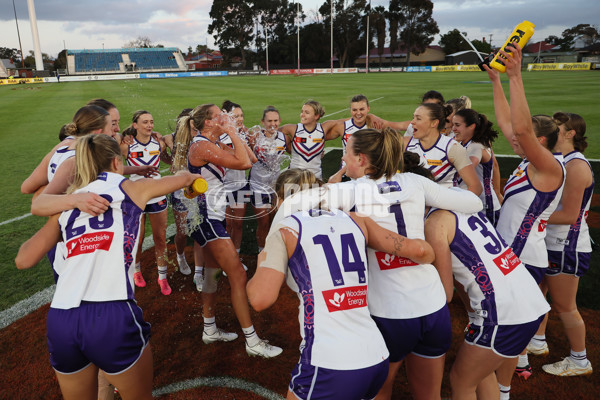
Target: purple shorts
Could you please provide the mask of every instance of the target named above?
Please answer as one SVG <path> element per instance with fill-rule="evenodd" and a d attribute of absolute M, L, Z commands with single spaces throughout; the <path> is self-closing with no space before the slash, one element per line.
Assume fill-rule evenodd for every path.
<path fill-rule="evenodd" d="M 77 373 L 92 363 L 109 374 L 118 374 L 126 370 L 136 363 L 148 343 L 150 335 L 150 324 L 144 321 L 141 310 L 135 301 L 111 301 L 109 302 L 82 302 L 79 307 L 67 310 L 50 308 L 47 318 L 47 341 L 50 354 L 51 365 L 58 372 L 64 374 Z"/>
<path fill-rule="evenodd" d="M 266 193 L 254 192 L 253 195 L 250 200 L 251 203 L 254 208 L 271 208 L 273 203 L 273 200 L 275 196 L 274 193 Z"/>
<path fill-rule="evenodd" d="M 398 362 L 404 359 L 410 353 L 427 358 L 438 358 L 444 355 L 450 349 L 452 332 L 449 309 L 445 304 L 441 309 L 431 314 L 420 317 L 405 319 L 390 319 L 372 316 L 383 336 L 390 354 L 389 358 L 390 362 Z"/>
<path fill-rule="evenodd" d="M 250 201 L 251 203 L 252 194 L 249 183 L 246 183 L 246 185 L 239 189 L 231 192 L 227 197 L 228 201 L 228 207 L 233 208 L 242 208 L 246 206 Z"/>
<path fill-rule="evenodd" d="M 167 209 L 168 205 L 168 201 L 166 197 L 166 195 L 163 199 L 156 203 L 151 204 L 147 204 L 144 210 L 144 213 L 152 214 L 157 213 L 159 213 Z"/>
<path fill-rule="evenodd" d="M 191 236 L 199 245 L 203 247 L 209 242 L 218 239 L 226 239 L 230 237 L 226 230 L 226 225 L 224 220 L 208 219 L 204 219 L 202 223 L 198 226 L 194 232 L 192 232 Z"/>
<path fill-rule="evenodd" d="M 351 370 L 340 370 L 328 369 L 305 364 L 298 363 L 292 373 L 292 378 L 288 389 L 299 399 L 309 399 L 313 400 L 324 399 L 339 399 L 352 400 L 371 399 L 376 396 L 388 376 L 389 362 L 390 361 L 386 360 L 373 366 L 361 369 Z"/>
<path fill-rule="evenodd" d="M 546 271 L 546 275 L 554 276 L 560 274 L 574 275 L 581 278 L 589 269 L 591 253 L 568 251 L 560 252 L 562 251 L 552 251 L 548 250 L 549 266 Z"/>
<path fill-rule="evenodd" d="M 538 319 L 527 323 L 512 325 L 490 325 L 482 326 L 471 324 L 467 327 L 467 332 L 465 336 L 466 343 L 493 350 L 497 354 L 503 357 L 512 358 L 518 356 L 527 346 L 532 337 L 534 336 L 541 322 L 544 318 L 545 314 Z"/>
<path fill-rule="evenodd" d="M 545 276 L 547 268 L 542 268 L 523 263 L 526 268 L 530 274 L 534 279 L 538 285 L 542 282 L 544 276 Z"/>

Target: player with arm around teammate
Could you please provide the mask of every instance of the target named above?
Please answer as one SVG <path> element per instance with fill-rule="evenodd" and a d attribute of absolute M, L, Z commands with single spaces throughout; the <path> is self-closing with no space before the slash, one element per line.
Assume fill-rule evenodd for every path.
<path fill-rule="evenodd" d="M 248 284 L 248 293 L 251 304 L 259 312 L 276 302 L 282 284 L 286 279 L 291 289 L 297 293 L 300 301 L 299 316 L 302 340 L 300 360 L 293 371 L 287 399 L 324 399 L 328 398 L 363 399 L 373 398 L 387 377 L 388 353 L 384 341 L 368 311 L 366 300 L 368 275 L 366 271 L 366 245 L 395 255 L 414 258 L 418 262 L 429 262 L 434 258 L 430 248 L 423 240 L 411 240 L 380 227 L 370 219 L 336 210 L 329 211 L 313 209 L 296 213 L 280 222 L 268 237 L 266 249 L 259 255 L 257 272 Z M 301 180 L 316 182 L 311 172 L 291 169 L 281 174 L 277 186 L 281 188 L 286 184 L 301 185 Z"/>
<path fill-rule="evenodd" d="M 47 318 L 47 335 L 51 361 L 65 399 L 95 399 L 98 393 L 98 367 L 105 371 L 108 380 L 119 389 L 120 395 L 125 399 L 152 399 L 152 353 L 149 345 L 150 325 L 143 320 L 142 312 L 135 302 L 132 264 L 139 241 L 139 222 L 146 202 L 152 198 L 191 184 L 199 176 L 185 172 L 159 180 L 147 179 L 132 181 L 123 177 L 123 163 L 119 146 L 114 139 L 103 135 L 88 135 L 79 139 L 77 145 L 77 172 L 72 189 L 76 192 L 95 192 L 110 202 L 110 207 L 101 215 L 93 216 L 78 209 L 69 210 L 51 218 L 48 223 L 21 247 L 15 261 L 18 268 L 30 268 L 38 262 L 48 249 L 62 239 L 66 246 L 65 260 L 58 265 L 60 276 Z"/>
<path fill-rule="evenodd" d="M 507 358 L 517 358 L 534 334 L 549 307 L 535 281 L 511 249 L 506 244 L 483 212 L 471 214 L 436 209 L 431 211 L 425 224 L 426 240 L 433 246 L 436 256 L 434 264 L 442 277 L 442 281 L 451 285 L 445 289 L 452 295 L 452 274 L 460 285 L 456 289 L 465 291 L 469 301 L 466 305 L 470 320 L 464 342 L 460 347 L 450 373 L 450 379 L 453 399 L 499 398 L 500 392 L 494 371 L 502 365 Z"/>

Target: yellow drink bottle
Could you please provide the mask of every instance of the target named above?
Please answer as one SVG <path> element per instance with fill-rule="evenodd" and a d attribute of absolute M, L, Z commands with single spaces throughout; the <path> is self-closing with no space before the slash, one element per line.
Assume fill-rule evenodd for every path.
<path fill-rule="evenodd" d="M 506 46 L 516 43 L 523 49 L 524 47 L 533 34 L 534 32 L 535 25 L 530 22 L 525 20 L 516 26 L 514 30 L 501 48 L 503 51 L 508 52 L 506 49 Z M 507 59 L 498 52 L 495 56 L 490 63 L 491 67 L 503 73 L 506 71 L 506 67 L 503 61 Z"/>
<path fill-rule="evenodd" d="M 186 198 L 192 199 L 199 195 L 203 193 L 208 189 L 208 185 L 205 179 L 201 178 L 196 178 L 193 182 L 189 187 L 183 189 L 183 193 Z"/>

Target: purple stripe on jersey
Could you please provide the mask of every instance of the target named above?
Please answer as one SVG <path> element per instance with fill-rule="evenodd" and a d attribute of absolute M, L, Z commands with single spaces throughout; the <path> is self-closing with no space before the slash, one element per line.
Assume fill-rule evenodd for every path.
<path fill-rule="evenodd" d="M 125 281 L 128 282 L 127 273 L 134 260 L 135 255 L 133 251 L 135 244 L 138 239 L 140 228 L 140 218 L 143 211 L 140 207 L 136 205 L 122 187 L 123 180 L 119 185 L 119 186 L 125 197 L 121 204 L 121 209 L 123 221 L 123 240 L 124 262 L 124 273 L 126 277 Z M 127 291 L 128 299 L 134 299 L 134 288 L 127 284 Z"/>
<path fill-rule="evenodd" d="M 65 147 L 57 149 L 55 153 L 61 153 L 59 154 L 70 152 L 70 151 L 75 152 L 75 149 L 69 149 L 69 146 L 65 146 Z"/>
<path fill-rule="evenodd" d="M 556 196 L 558 190 L 550 192 L 537 192 L 523 219 L 511 245 L 514 252 L 518 257 L 520 257 L 532 228 L 535 224 L 536 221 L 540 216 L 549 206 Z M 530 190 L 535 190 L 532 186 Z M 505 198 L 504 204 L 506 204 L 506 200 Z"/>
<path fill-rule="evenodd" d="M 582 220 L 586 217 L 586 207 L 592 196 L 594 187 L 594 181 L 590 186 L 584 190 L 582 204 L 576 223 L 570 226 L 570 228 L 567 237 L 568 244 L 565 246 L 565 250 L 576 251 L 579 237 Z"/>
<path fill-rule="evenodd" d="M 494 215 L 493 189 L 492 186 L 493 164 L 493 157 L 490 157 L 489 161 L 485 163 L 480 162 L 483 171 L 482 175 L 483 183 L 482 181 L 485 202 L 484 207 L 487 218 L 493 223 L 495 222 Z"/>
<path fill-rule="evenodd" d="M 469 238 L 467 234 L 459 229 L 459 224 L 457 216 L 453 212 L 456 227 L 454 238 L 449 247 L 453 255 L 473 274 L 478 285 L 486 300 L 481 300 L 481 306 L 483 310 L 487 311 L 487 317 L 485 317 L 484 325 L 492 325 L 497 324 L 497 313 L 495 299 L 495 293 L 494 288 L 484 263 L 478 253 L 474 244 Z M 482 217 L 481 212 L 478 216 Z"/>
<path fill-rule="evenodd" d="M 201 167 L 198 168 L 200 168 L 199 173 L 202 174 L 202 171 L 205 170 L 209 172 L 215 176 L 222 184 L 223 182 L 224 176 L 221 174 L 220 174 L 218 170 L 215 170 L 215 168 L 213 168 L 211 164 L 206 164 Z"/>
<path fill-rule="evenodd" d="M 300 363 L 311 364 L 311 355 L 314 342 L 314 296 L 311 277 L 307 259 L 301 245 L 302 233 L 302 225 L 297 217 L 291 216 L 298 222 L 299 226 L 298 239 L 296 249 L 289 259 L 288 263 L 290 271 L 299 289 L 299 294 L 302 296 L 304 321 L 303 325 L 305 346 L 301 351 Z"/>

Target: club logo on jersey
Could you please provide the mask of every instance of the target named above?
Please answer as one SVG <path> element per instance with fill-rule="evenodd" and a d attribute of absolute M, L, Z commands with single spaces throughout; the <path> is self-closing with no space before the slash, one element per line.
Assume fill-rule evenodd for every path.
<path fill-rule="evenodd" d="M 322 293 L 329 312 L 333 312 L 346 310 L 363 307 L 366 307 L 367 303 L 367 285 L 359 286 L 340 288 L 324 291 Z"/>
<path fill-rule="evenodd" d="M 403 267 L 412 266 L 418 265 L 419 264 L 407 258 L 394 256 L 388 253 L 376 251 L 375 253 L 379 266 L 381 270 L 389 270 Z"/>
<path fill-rule="evenodd" d="M 547 220 L 540 220 L 540 222 L 538 226 L 538 232 L 544 232 L 545 229 L 547 225 Z"/>
<path fill-rule="evenodd" d="M 520 260 L 515 254 L 511 248 L 507 248 L 502 254 L 494 259 L 494 262 L 503 274 L 506 275 L 513 271 L 520 263 Z"/>
<path fill-rule="evenodd" d="M 66 245 L 67 249 L 67 258 L 78 255 L 92 253 L 98 250 L 103 250 L 108 251 L 111 245 L 114 234 L 114 232 L 105 232 L 96 232 L 79 236 L 72 240 L 68 241 Z"/>
<path fill-rule="evenodd" d="M 129 157 L 132 158 L 140 158 L 144 157 L 144 153 L 142 152 L 134 152 L 130 153 Z"/>
<path fill-rule="evenodd" d="M 297 137 L 295 137 L 294 140 L 294 142 L 299 143 L 305 143 L 307 142 L 307 138 Z"/>
<path fill-rule="evenodd" d="M 150 156 L 159 155 L 160 153 L 161 152 L 157 150 L 155 151 L 150 151 L 149 154 Z"/>
<path fill-rule="evenodd" d="M 443 161 L 441 160 L 432 160 L 428 159 L 427 162 L 428 165 L 438 166 L 442 166 L 443 165 Z"/>

